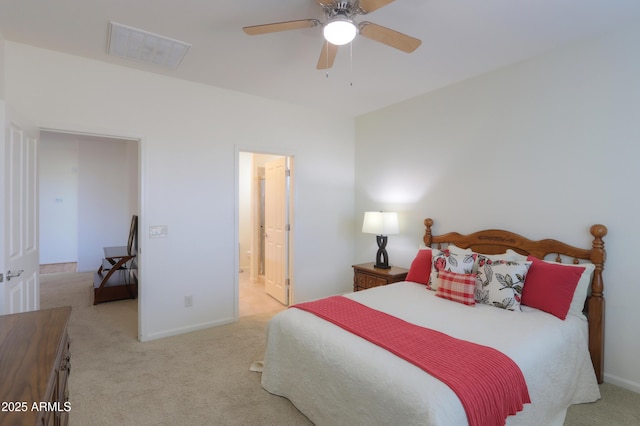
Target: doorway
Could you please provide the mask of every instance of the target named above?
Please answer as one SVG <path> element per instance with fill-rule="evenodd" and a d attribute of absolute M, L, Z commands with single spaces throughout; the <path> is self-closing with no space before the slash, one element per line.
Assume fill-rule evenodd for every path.
<path fill-rule="evenodd" d="M 259 153 L 255 152 L 239 152 L 238 161 L 238 279 L 238 317 L 284 309 L 291 299 L 292 286 L 291 273 L 291 255 L 292 183 L 293 175 L 292 171 L 293 158 L 285 155 Z"/>
<path fill-rule="evenodd" d="M 141 205 L 140 183 L 141 179 L 140 158 L 141 148 L 139 139 L 72 132 L 60 130 L 42 129 L 39 148 L 40 190 L 40 213 L 39 218 L 40 240 L 40 259 L 41 271 L 55 271 L 57 267 L 72 266 L 74 272 L 87 276 L 89 287 L 94 281 L 94 273 L 102 263 L 105 246 L 126 246 L 132 215 L 140 215 Z M 139 319 L 133 328 L 140 328 Z M 140 298 L 135 302 L 139 308 Z M 137 262 L 140 273 L 141 262 Z"/>

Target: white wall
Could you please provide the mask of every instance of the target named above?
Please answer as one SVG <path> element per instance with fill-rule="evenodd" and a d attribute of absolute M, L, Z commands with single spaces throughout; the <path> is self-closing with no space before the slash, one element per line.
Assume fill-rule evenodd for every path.
<path fill-rule="evenodd" d="M 38 156 L 39 160 L 39 206 L 40 264 L 46 264 L 72 262 L 77 262 L 78 256 L 78 143 L 65 137 L 60 134 L 47 132 L 41 132 Z"/>
<path fill-rule="evenodd" d="M 589 228 L 593 223 L 604 223 L 610 230 L 604 241 L 609 255 L 604 273 L 607 302 L 605 328 L 605 380 L 640 392 L 640 334 L 636 331 L 640 320 L 640 287 L 637 283 L 637 247 L 640 240 L 638 183 L 640 179 L 640 57 L 640 24 L 613 34 L 559 51 L 554 54 L 519 64 L 359 117 L 356 123 L 356 213 L 361 224 L 363 211 L 371 209 L 396 209 L 401 212 L 401 235 L 389 237 L 388 249 L 392 263 L 408 267 L 424 234 L 423 219 L 430 216 L 435 219 L 434 232 L 471 231 L 488 228 L 500 228 L 512 230 L 534 239 L 552 237 L 585 248 L 591 247 Z M 356 260 L 372 261 L 375 244 L 370 236 L 357 235 Z"/>
<path fill-rule="evenodd" d="M 192 83 L 10 42 L 6 42 L 7 101 L 41 127 L 141 138 L 141 179 L 142 201 L 140 214 L 141 272 L 140 292 L 141 339 L 147 340 L 231 321 L 238 315 L 235 301 L 237 272 L 236 202 L 236 151 L 280 152 L 294 156 L 296 170 L 294 264 L 294 301 L 302 301 L 349 290 L 352 280 L 350 267 L 353 256 L 354 124 L 352 119 L 229 91 Z M 168 238 L 148 238 L 148 226 L 168 225 Z M 184 308 L 185 295 L 193 295 L 194 307 Z"/>

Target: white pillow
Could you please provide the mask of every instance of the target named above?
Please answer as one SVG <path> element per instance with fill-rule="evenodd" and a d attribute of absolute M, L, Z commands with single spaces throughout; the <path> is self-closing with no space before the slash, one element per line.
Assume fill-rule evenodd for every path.
<path fill-rule="evenodd" d="M 511 249 L 507 249 L 505 253 L 499 254 L 490 254 L 492 255 L 477 253 L 480 256 L 490 257 L 490 258 L 495 260 L 518 261 L 527 261 L 527 256 L 519 253 Z M 469 254 L 474 253 L 472 249 L 463 249 L 454 245 L 455 244 L 449 244 L 447 248 L 452 252 L 458 254 Z"/>
<path fill-rule="evenodd" d="M 472 254 L 473 252 L 473 250 L 469 248 L 467 249 L 463 249 L 453 244 L 449 244 L 447 247 L 447 249 L 451 251 L 452 253 L 461 254 Z"/>
<path fill-rule="evenodd" d="M 519 253 L 511 249 L 507 249 L 507 250 L 505 254 L 511 258 L 505 260 L 521 261 L 525 261 L 527 260 L 527 256 Z"/>

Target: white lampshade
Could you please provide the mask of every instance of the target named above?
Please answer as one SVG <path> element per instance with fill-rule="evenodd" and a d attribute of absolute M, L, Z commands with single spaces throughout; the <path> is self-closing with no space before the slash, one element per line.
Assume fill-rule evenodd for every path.
<path fill-rule="evenodd" d="M 379 235 L 384 235 L 399 234 L 399 229 L 398 216 L 396 212 L 365 212 L 362 230 L 363 233 L 369 233 Z"/>
<path fill-rule="evenodd" d="M 345 17 L 336 17 L 324 25 L 323 32 L 324 38 L 330 43 L 334 45 L 343 45 L 352 41 L 357 34 L 357 27 L 354 21 Z"/>

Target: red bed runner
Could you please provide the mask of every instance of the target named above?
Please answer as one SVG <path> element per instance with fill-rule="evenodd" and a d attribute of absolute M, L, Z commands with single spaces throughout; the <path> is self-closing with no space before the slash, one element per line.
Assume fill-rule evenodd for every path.
<path fill-rule="evenodd" d="M 530 399 L 524 377 L 517 364 L 508 357 L 495 349 L 455 338 L 434 330 L 418 326 L 341 296 L 335 296 L 292 306 L 309 312 L 369 341 L 410 362 L 448 385 L 458 396 L 466 412 L 469 426 L 505 425 L 507 416 L 515 414 L 523 409 L 523 404 L 529 403 Z"/>

